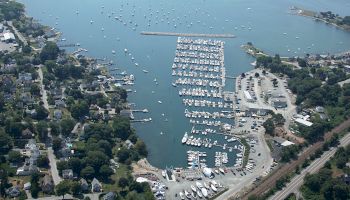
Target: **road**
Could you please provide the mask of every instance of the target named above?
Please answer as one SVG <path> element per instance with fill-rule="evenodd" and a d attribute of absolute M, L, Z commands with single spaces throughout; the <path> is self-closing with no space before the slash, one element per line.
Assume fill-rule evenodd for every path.
<path fill-rule="evenodd" d="M 24 36 L 13 26 L 12 21 L 7 21 L 7 23 L 10 27 L 11 25 L 11 27 L 14 31 L 18 38 L 22 41 L 25 46 L 28 44 L 28 43 Z"/>
<path fill-rule="evenodd" d="M 340 144 L 337 148 L 333 148 L 328 151 L 324 152 L 324 154 L 319 158 L 315 160 L 306 168 L 298 175 L 293 178 L 286 186 L 283 190 L 279 191 L 273 196 L 268 199 L 273 200 L 279 200 L 284 199 L 290 194 L 297 191 L 302 185 L 303 183 L 304 177 L 309 173 L 313 174 L 320 170 L 324 165 L 335 153 L 340 146 L 344 147 L 350 144 L 350 133 L 349 133 L 340 140 Z"/>
<path fill-rule="evenodd" d="M 50 169 L 53 180 L 55 185 L 56 185 L 62 181 L 61 177 L 59 175 L 57 168 L 57 161 L 52 148 L 51 145 L 49 145 L 47 153 L 50 164 Z M 47 109 L 49 112 L 49 107 L 47 99 L 47 93 L 44 86 L 43 81 L 43 77 L 42 66 L 39 66 L 37 71 L 40 79 L 41 91 L 42 97 L 42 101 L 44 105 L 45 109 Z M 49 136 L 50 142 L 48 143 L 51 143 L 52 139 L 52 137 L 49 130 Z"/>

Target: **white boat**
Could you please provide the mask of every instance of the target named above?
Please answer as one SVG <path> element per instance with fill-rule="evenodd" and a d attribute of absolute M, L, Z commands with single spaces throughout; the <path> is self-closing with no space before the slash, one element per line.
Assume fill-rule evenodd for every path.
<path fill-rule="evenodd" d="M 180 192 L 179 195 L 182 200 L 186 199 L 185 198 L 184 193 L 182 192 Z"/>
<path fill-rule="evenodd" d="M 206 188 L 201 188 L 201 193 L 202 193 L 204 197 L 208 197 L 208 192 Z"/>
<path fill-rule="evenodd" d="M 185 196 L 190 199 L 191 197 L 190 193 L 186 190 L 185 191 Z"/>
<path fill-rule="evenodd" d="M 183 144 L 186 143 L 186 142 L 188 138 L 188 136 L 187 132 L 186 132 L 182 139 L 182 142 Z"/>
<path fill-rule="evenodd" d="M 217 192 L 217 189 L 212 183 L 211 188 L 214 192 Z"/>
<path fill-rule="evenodd" d="M 215 186 L 219 184 L 214 180 L 211 181 L 211 183 Z"/>
<path fill-rule="evenodd" d="M 200 190 L 199 191 L 198 189 L 197 194 L 201 199 L 203 196 Z"/>
<path fill-rule="evenodd" d="M 197 190 L 195 186 L 191 185 L 191 189 L 195 192 L 197 192 Z"/>
<path fill-rule="evenodd" d="M 116 54 L 116 51 L 114 50 L 112 50 L 112 54 Z"/>
<path fill-rule="evenodd" d="M 196 185 L 199 189 L 203 188 L 203 186 L 200 182 L 196 181 Z"/>
<path fill-rule="evenodd" d="M 191 192 L 191 196 L 194 198 L 196 198 L 196 196 L 194 192 Z"/>
<path fill-rule="evenodd" d="M 162 101 L 158 101 L 159 104 L 162 104 Z"/>
<path fill-rule="evenodd" d="M 141 70 L 145 73 L 148 73 L 148 71 L 146 70 Z"/>
<path fill-rule="evenodd" d="M 225 174 L 224 170 L 221 168 L 219 168 L 219 171 L 223 174 Z"/>
<path fill-rule="evenodd" d="M 166 178 L 166 170 L 162 170 L 162 172 L 161 172 L 163 177 Z"/>
<path fill-rule="evenodd" d="M 210 187 L 205 181 L 204 183 L 204 187 L 208 189 L 210 189 Z"/>

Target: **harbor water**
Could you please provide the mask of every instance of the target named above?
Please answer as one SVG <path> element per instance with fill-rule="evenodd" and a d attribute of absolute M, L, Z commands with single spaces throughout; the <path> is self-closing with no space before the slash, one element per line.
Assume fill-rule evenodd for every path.
<path fill-rule="evenodd" d="M 185 108 L 176 88 L 172 86 L 171 68 L 174 60 L 177 41 L 177 37 L 140 35 L 142 31 L 191 33 L 232 34 L 237 38 L 218 38 L 224 42 L 226 76 L 236 76 L 253 68 L 251 64 L 254 60 L 239 47 L 243 44 L 250 42 L 270 54 L 278 53 L 282 56 L 292 56 L 318 53 L 323 54 L 341 52 L 350 48 L 350 33 L 311 19 L 289 14 L 289 7 L 294 6 L 319 11 L 326 11 L 330 10 L 343 16 L 350 15 L 350 3 L 346 0 L 319 0 L 315 1 L 293 0 L 282 1 L 274 0 L 259 1 L 255 0 L 196 0 L 188 1 L 184 0 L 174 1 L 142 0 L 77 0 L 73 1 L 67 0 L 20 0 L 26 7 L 28 16 L 32 16 L 41 23 L 55 28 L 62 33 L 62 38 L 66 39 L 67 43 L 80 43 L 82 48 L 88 49 L 87 56 L 110 59 L 115 63 L 119 73 L 124 71 L 135 76 L 135 85 L 127 87 L 133 91 L 129 93 L 129 102 L 135 103 L 135 109 L 148 109 L 150 113 L 135 113 L 135 119 L 152 118 L 152 122 L 134 124 L 137 133 L 145 142 L 149 151 L 148 162 L 157 167 L 187 167 L 186 151 L 191 150 L 208 151 L 208 165 L 213 167 L 214 152 L 220 150 L 215 148 L 208 150 L 204 148 L 192 147 L 181 144 L 181 140 L 185 132 L 190 132 L 192 127 L 184 113 Z M 225 91 L 233 91 L 234 85 L 234 79 L 226 79 Z M 209 136 L 223 144 L 224 138 L 217 136 Z M 231 165 L 235 157 L 232 153 L 229 158 Z M 66 49 L 71 52 L 77 49 Z"/>

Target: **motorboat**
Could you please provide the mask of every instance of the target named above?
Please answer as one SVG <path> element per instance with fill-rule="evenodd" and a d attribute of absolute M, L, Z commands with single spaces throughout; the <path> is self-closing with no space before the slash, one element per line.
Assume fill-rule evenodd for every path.
<path fill-rule="evenodd" d="M 195 192 L 197 192 L 197 188 L 195 186 L 191 185 L 191 189 Z"/>
<path fill-rule="evenodd" d="M 191 199 L 191 195 L 186 189 L 185 191 L 185 196 L 189 199 Z"/>
<path fill-rule="evenodd" d="M 182 200 L 186 199 L 185 198 L 185 196 L 183 192 L 180 192 L 179 195 Z"/>
<path fill-rule="evenodd" d="M 199 189 L 203 188 L 203 186 L 200 182 L 196 181 L 196 185 Z"/>
<path fill-rule="evenodd" d="M 183 144 L 186 143 L 186 142 L 188 138 L 188 136 L 187 132 L 186 132 L 182 139 L 182 142 Z"/>
<path fill-rule="evenodd" d="M 225 174 L 224 170 L 221 168 L 219 168 L 219 171 L 223 174 Z"/>
<path fill-rule="evenodd" d="M 212 184 L 211 185 L 211 189 L 215 192 L 217 192 L 217 188 Z"/>
<path fill-rule="evenodd" d="M 201 199 L 203 196 L 200 190 L 199 191 L 198 189 L 197 194 Z"/>
<path fill-rule="evenodd" d="M 206 188 L 201 188 L 201 192 L 205 198 L 208 197 L 208 192 Z"/>
<path fill-rule="evenodd" d="M 161 172 L 163 177 L 166 178 L 166 170 L 162 170 L 162 172 Z"/>

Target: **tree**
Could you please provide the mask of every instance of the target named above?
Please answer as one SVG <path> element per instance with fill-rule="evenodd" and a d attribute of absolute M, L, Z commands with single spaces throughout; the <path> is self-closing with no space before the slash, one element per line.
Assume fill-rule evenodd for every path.
<path fill-rule="evenodd" d="M 64 195 L 68 193 L 69 193 L 71 184 L 70 185 L 70 181 L 66 180 L 61 181 L 57 186 L 56 184 L 55 188 L 57 197 L 58 196 L 63 196 L 63 200 L 64 199 Z"/>
<path fill-rule="evenodd" d="M 275 126 L 272 119 L 270 118 L 268 119 L 263 123 L 263 127 L 265 128 L 266 132 L 267 133 L 273 136 L 274 136 L 274 132 Z"/>
<path fill-rule="evenodd" d="M 39 121 L 36 126 L 36 129 L 40 140 L 43 141 L 47 139 L 48 135 L 48 127 L 47 123 L 43 121 Z"/>
<path fill-rule="evenodd" d="M 92 167 L 96 170 L 94 171 L 98 171 L 101 166 L 105 164 L 108 164 L 109 160 L 109 157 L 104 154 L 103 152 L 99 151 L 89 151 L 85 160 L 87 165 Z"/>
<path fill-rule="evenodd" d="M 8 134 L 4 133 L 4 132 L 1 128 L 0 130 L 0 156 L 1 154 L 5 154 L 11 149 L 12 149 L 13 144 L 12 139 Z"/>
<path fill-rule="evenodd" d="M 125 190 L 123 189 L 129 185 L 128 179 L 127 179 L 123 177 L 121 177 L 118 182 L 118 186 L 122 188 L 122 190 Z"/>
<path fill-rule="evenodd" d="M 40 87 L 36 84 L 32 84 L 30 89 L 30 93 L 33 95 L 39 96 L 40 94 Z"/>
<path fill-rule="evenodd" d="M 67 136 L 69 136 L 75 125 L 75 121 L 72 119 L 68 118 L 66 119 L 62 119 L 60 123 L 61 131 L 62 135 Z"/>
<path fill-rule="evenodd" d="M 68 165 L 70 169 L 71 168 L 73 171 L 74 172 L 78 174 L 80 174 L 81 169 L 82 167 L 82 163 L 80 159 L 75 157 L 72 157 L 74 158 L 70 158 L 68 161 Z"/>
<path fill-rule="evenodd" d="M 72 117 L 78 120 L 88 115 L 89 113 L 89 106 L 86 101 L 80 100 L 78 102 L 72 105 L 71 104 L 70 110 Z"/>
<path fill-rule="evenodd" d="M 40 155 L 37 160 L 37 166 L 40 167 L 48 167 L 49 165 L 49 160 L 47 156 L 45 155 Z"/>
<path fill-rule="evenodd" d="M 260 75 L 257 71 L 254 76 L 255 76 L 257 79 Z"/>
<path fill-rule="evenodd" d="M 147 157 L 148 153 L 145 143 L 141 140 L 137 140 L 137 141 L 134 147 L 137 152 L 142 156 Z"/>
<path fill-rule="evenodd" d="M 112 127 L 114 129 L 113 131 L 115 136 L 123 140 L 125 140 L 131 135 L 130 120 L 128 118 L 122 117 L 118 117 L 113 120 Z"/>
<path fill-rule="evenodd" d="M 130 158 L 130 152 L 129 150 L 125 148 L 121 148 L 117 153 L 118 159 L 119 157 L 119 162 L 124 163 Z"/>
<path fill-rule="evenodd" d="M 35 173 L 31 175 L 31 179 L 30 180 L 31 186 L 30 191 L 31 189 L 31 194 L 33 198 L 37 198 L 38 196 L 38 194 L 40 191 L 39 183 L 38 183 L 40 176 L 38 173 Z"/>
<path fill-rule="evenodd" d="M 102 165 L 99 170 L 100 175 L 107 180 L 109 176 L 110 176 L 114 173 L 112 169 L 107 165 Z"/>
<path fill-rule="evenodd" d="M 47 60 L 56 60 L 59 53 L 59 49 L 56 43 L 52 42 L 47 42 L 45 46 L 43 48 L 40 54 L 41 61 L 44 62 Z"/>
<path fill-rule="evenodd" d="M 51 121 L 50 123 L 49 121 L 49 126 L 51 130 L 51 134 L 55 136 L 58 136 L 60 131 L 60 127 L 58 123 L 53 121 Z"/>
<path fill-rule="evenodd" d="M 71 189 L 70 189 L 72 194 L 75 195 L 79 195 L 81 192 L 81 186 L 79 182 L 77 181 L 72 181 L 71 184 Z"/>
<path fill-rule="evenodd" d="M 38 120 L 43 120 L 47 118 L 49 113 L 42 105 L 37 105 L 35 109 L 37 113 L 36 118 Z"/>
<path fill-rule="evenodd" d="M 95 171 L 93 167 L 89 166 L 86 167 L 82 169 L 80 175 L 81 173 L 81 176 L 88 179 L 92 179 L 94 177 L 95 173 Z"/>
<path fill-rule="evenodd" d="M 22 160 L 22 156 L 20 152 L 16 151 L 10 151 L 8 154 L 8 161 L 14 163 L 20 163 Z"/>
<path fill-rule="evenodd" d="M 52 147 L 55 152 L 55 153 L 59 150 L 61 149 L 62 143 L 62 139 L 57 137 L 54 137 L 54 138 L 52 142 Z"/>

